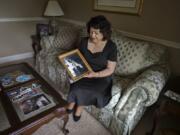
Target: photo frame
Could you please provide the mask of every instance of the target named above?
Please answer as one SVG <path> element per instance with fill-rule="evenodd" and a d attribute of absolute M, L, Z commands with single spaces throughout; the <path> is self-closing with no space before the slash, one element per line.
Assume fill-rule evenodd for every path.
<path fill-rule="evenodd" d="M 38 81 L 34 81 L 32 82 L 26 83 L 17 87 L 12 88 L 5 92 L 18 116 L 20 120 L 20 121 L 24 121 L 37 115 L 47 110 L 56 106 L 56 102 L 53 98 L 52 96 L 45 92 L 46 90 L 46 88 Z"/>
<path fill-rule="evenodd" d="M 78 49 L 77 49 L 70 51 L 60 55 L 58 57 L 60 61 L 63 65 L 67 71 L 72 80 L 72 81 L 76 81 L 80 79 L 85 75 L 92 71 L 92 69 L 86 60 Z"/>
<path fill-rule="evenodd" d="M 95 10 L 99 10 L 113 12 L 127 13 L 128 14 L 141 15 L 142 11 L 143 0 L 94 0 L 94 8 Z"/>
<path fill-rule="evenodd" d="M 41 37 L 44 36 L 48 36 L 49 34 L 49 25 L 47 24 L 40 24 L 40 23 L 36 25 L 36 28 L 37 36 Z"/>

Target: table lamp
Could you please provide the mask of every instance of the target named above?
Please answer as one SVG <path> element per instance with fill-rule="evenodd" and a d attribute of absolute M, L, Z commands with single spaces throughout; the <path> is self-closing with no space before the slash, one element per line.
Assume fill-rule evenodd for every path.
<path fill-rule="evenodd" d="M 55 34 L 58 32 L 57 25 L 57 23 L 55 17 L 59 16 L 63 16 L 64 14 L 64 13 L 61 8 L 61 7 L 58 2 L 57 0 L 49 0 L 45 11 L 44 14 L 44 16 L 50 16 L 51 18 L 49 22 L 49 28 L 51 28 L 51 32 L 50 33 L 54 35 Z"/>

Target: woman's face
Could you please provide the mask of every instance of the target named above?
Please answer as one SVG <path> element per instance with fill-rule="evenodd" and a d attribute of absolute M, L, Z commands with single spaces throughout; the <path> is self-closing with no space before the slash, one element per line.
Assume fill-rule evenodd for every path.
<path fill-rule="evenodd" d="M 96 43 L 103 40 L 103 35 L 100 31 L 100 29 L 96 29 L 91 27 L 90 30 L 90 31 L 89 35 L 92 42 Z"/>

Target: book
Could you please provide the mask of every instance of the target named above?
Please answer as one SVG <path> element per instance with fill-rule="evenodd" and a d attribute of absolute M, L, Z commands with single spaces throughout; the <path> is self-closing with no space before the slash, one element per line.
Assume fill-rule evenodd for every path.
<path fill-rule="evenodd" d="M 84 75 L 85 75 L 92 71 L 92 69 L 82 54 L 78 49 L 74 49 L 76 50 L 72 50 L 68 52 L 62 54 L 58 56 L 59 59 L 62 64 L 66 70 L 70 77 L 70 81 L 73 82 L 74 82 L 84 77 Z"/>

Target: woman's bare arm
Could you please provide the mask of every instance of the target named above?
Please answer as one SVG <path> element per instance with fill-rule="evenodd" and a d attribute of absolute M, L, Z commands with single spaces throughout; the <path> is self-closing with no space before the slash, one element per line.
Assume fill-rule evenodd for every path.
<path fill-rule="evenodd" d="M 91 72 L 88 74 L 84 76 L 88 78 L 92 78 L 97 77 L 95 78 L 106 77 L 112 75 L 114 73 L 116 65 L 116 62 L 112 61 L 109 61 L 108 59 L 107 68 L 101 71 L 95 72 Z"/>

